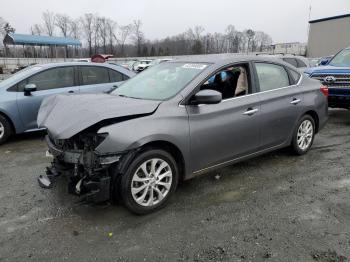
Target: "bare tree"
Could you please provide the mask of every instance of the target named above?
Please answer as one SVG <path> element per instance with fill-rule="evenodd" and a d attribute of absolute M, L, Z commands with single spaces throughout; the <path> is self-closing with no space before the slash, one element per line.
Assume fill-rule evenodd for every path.
<path fill-rule="evenodd" d="M 118 35 L 118 37 L 116 37 L 117 42 L 119 43 L 120 49 L 120 53 L 123 57 L 125 53 L 124 47 L 127 40 L 132 32 L 133 26 L 132 24 L 128 24 L 130 25 L 119 26 Z"/>
<path fill-rule="evenodd" d="M 3 38 L 4 37 L 6 33 L 5 30 L 5 26 L 7 22 L 1 17 L 0 18 L 0 34 Z"/>
<path fill-rule="evenodd" d="M 140 56 L 141 56 L 142 51 L 141 48 L 144 41 L 144 34 L 141 30 L 142 23 L 141 20 L 134 20 L 133 23 L 133 38 L 137 51 L 137 55 Z"/>
<path fill-rule="evenodd" d="M 80 35 L 81 24 L 79 19 L 74 19 L 76 20 L 70 20 L 69 27 L 69 35 L 75 39 L 80 39 L 81 33 Z"/>
<path fill-rule="evenodd" d="M 200 54 L 203 53 L 203 41 L 202 36 L 201 34 L 205 31 L 203 27 L 201 26 L 196 26 L 192 29 L 193 28 L 189 28 L 187 32 L 187 36 L 191 42 L 192 53 L 196 54 Z"/>
<path fill-rule="evenodd" d="M 45 32 L 47 35 L 52 36 L 54 35 L 55 25 L 55 15 L 54 13 L 47 10 L 42 14 L 42 18 L 44 22 L 44 28 Z"/>
<path fill-rule="evenodd" d="M 65 14 L 56 14 L 55 17 L 54 21 L 56 26 L 59 28 L 63 36 L 63 37 L 67 37 L 67 36 L 69 32 L 69 28 L 70 22 L 71 20 L 69 16 Z M 65 46 L 65 57 L 69 56 L 68 55 L 68 46 Z"/>
<path fill-rule="evenodd" d="M 94 18 L 93 14 L 89 13 L 87 13 L 81 18 L 81 22 L 84 33 L 88 44 L 89 54 L 90 57 L 92 54 L 92 50 L 93 26 Z"/>
<path fill-rule="evenodd" d="M 98 20 L 98 24 L 96 30 L 98 30 L 98 33 L 100 40 L 101 38 L 103 51 L 106 55 L 107 51 L 107 40 L 108 34 L 107 36 L 108 27 L 108 23 L 106 18 L 104 17 L 99 17 Z"/>
<path fill-rule="evenodd" d="M 69 28 L 71 21 L 70 17 L 68 15 L 64 14 L 56 14 L 55 17 L 54 21 L 56 26 L 60 29 L 61 32 L 64 37 L 67 37 L 69 32 Z"/>
<path fill-rule="evenodd" d="M 115 32 L 117 25 L 118 24 L 114 21 L 110 19 L 107 19 L 106 22 L 106 28 L 108 40 L 109 50 L 111 54 L 115 54 L 114 49 L 114 41 L 116 38 Z"/>
<path fill-rule="evenodd" d="M 272 40 L 270 36 L 267 34 L 261 31 L 257 31 L 255 35 L 254 40 L 256 48 L 257 49 L 253 51 L 257 51 L 261 52 L 267 49 L 272 44 Z"/>
<path fill-rule="evenodd" d="M 248 40 L 247 47 L 247 53 L 249 52 L 250 48 L 252 49 L 251 50 L 254 48 L 251 48 L 252 45 L 253 43 L 253 41 L 252 41 L 255 35 L 255 33 L 252 29 L 248 29 L 244 31 L 244 33 L 246 36 Z"/>
<path fill-rule="evenodd" d="M 100 25 L 101 20 L 99 16 L 95 15 L 93 18 L 93 26 L 92 24 L 93 32 L 94 50 L 95 55 L 98 51 L 100 46 L 100 29 L 101 23 Z"/>
<path fill-rule="evenodd" d="M 31 28 L 31 31 L 32 35 L 41 35 L 43 31 L 43 30 L 42 26 L 38 24 L 34 24 Z"/>

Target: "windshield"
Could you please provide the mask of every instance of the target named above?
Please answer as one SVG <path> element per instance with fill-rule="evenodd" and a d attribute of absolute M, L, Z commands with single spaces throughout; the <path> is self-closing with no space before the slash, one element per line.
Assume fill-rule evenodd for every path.
<path fill-rule="evenodd" d="M 2 81 L 0 81 L 0 87 L 11 85 L 19 80 L 20 80 L 26 77 L 27 76 L 31 75 L 35 72 L 41 69 L 43 67 L 37 66 L 31 66 L 17 72 L 6 79 Z"/>
<path fill-rule="evenodd" d="M 112 92 L 112 94 L 134 98 L 152 100 L 166 100 L 177 94 L 180 91 L 191 81 L 209 65 L 201 63 L 182 63 L 178 62 L 176 63 L 163 63 L 150 68 L 134 77 L 130 79 Z"/>
<path fill-rule="evenodd" d="M 350 66 L 350 47 L 349 49 L 345 49 L 340 52 L 330 61 L 329 65 L 341 67 Z"/>

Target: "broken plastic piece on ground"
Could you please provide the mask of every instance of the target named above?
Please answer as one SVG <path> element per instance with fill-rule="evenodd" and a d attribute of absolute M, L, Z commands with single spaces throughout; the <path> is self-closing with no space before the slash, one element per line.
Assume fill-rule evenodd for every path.
<path fill-rule="evenodd" d="M 57 171 L 55 167 L 48 167 L 47 166 L 46 171 L 47 176 L 54 177 L 56 177 L 60 175 Z"/>
<path fill-rule="evenodd" d="M 52 187 L 52 183 L 48 177 L 47 175 L 40 175 L 38 178 L 38 182 L 40 187 L 47 189 Z"/>

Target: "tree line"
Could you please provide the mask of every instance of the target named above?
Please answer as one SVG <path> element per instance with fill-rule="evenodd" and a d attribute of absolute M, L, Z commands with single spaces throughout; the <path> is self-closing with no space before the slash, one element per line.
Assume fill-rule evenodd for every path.
<path fill-rule="evenodd" d="M 272 43 L 271 37 L 264 32 L 251 29 L 247 29 L 242 31 L 237 30 L 233 25 L 228 25 L 223 33 L 214 33 L 206 32 L 205 28 L 201 26 L 195 26 L 179 34 L 173 36 L 169 36 L 162 39 L 152 40 L 147 39 L 142 29 L 142 20 L 134 20 L 131 24 L 122 25 L 111 19 L 97 14 L 87 13 L 78 18 L 73 18 L 65 14 L 55 13 L 48 10 L 42 13 L 42 23 L 31 25 L 29 29 L 32 35 L 41 35 L 70 37 L 81 40 L 83 45 L 79 56 L 88 57 L 94 54 L 102 53 L 105 54 L 112 54 L 118 57 L 149 56 L 165 56 L 220 53 L 234 53 L 257 52 L 266 51 Z M 0 17 L 0 33 L 3 37 L 10 32 L 15 32 L 15 29 L 6 21 Z"/>

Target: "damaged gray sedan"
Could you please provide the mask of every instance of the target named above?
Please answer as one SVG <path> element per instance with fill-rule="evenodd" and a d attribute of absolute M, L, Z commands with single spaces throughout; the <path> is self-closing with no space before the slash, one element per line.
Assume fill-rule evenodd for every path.
<path fill-rule="evenodd" d="M 186 59 L 159 64 L 134 77 L 109 94 L 59 95 L 47 98 L 41 106 L 38 118 L 38 125 L 49 130 L 46 139 L 50 153 L 53 157 L 52 165 L 47 168 L 47 174 L 39 177 L 40 186 L 49 187 L 61 175 L 67 175 L 69 192 L 82 196 L 86 201 L 99 202 L 117 198 L 121 200 L 128 209 L 137 214 L 145 214 L 156 210 L 164 206 L 174 192 L 179 181 L 280 148 L 289 146 L 297 154 L 301 155 L 306 153 L 312 145 L 315 134 L 323 127 L 327 119 L 327 87 L 321 86 L 319 82 L 305 77 L 292 66 L 276 60 L 258 57 L 220 56 L 214 55 Z"/>

